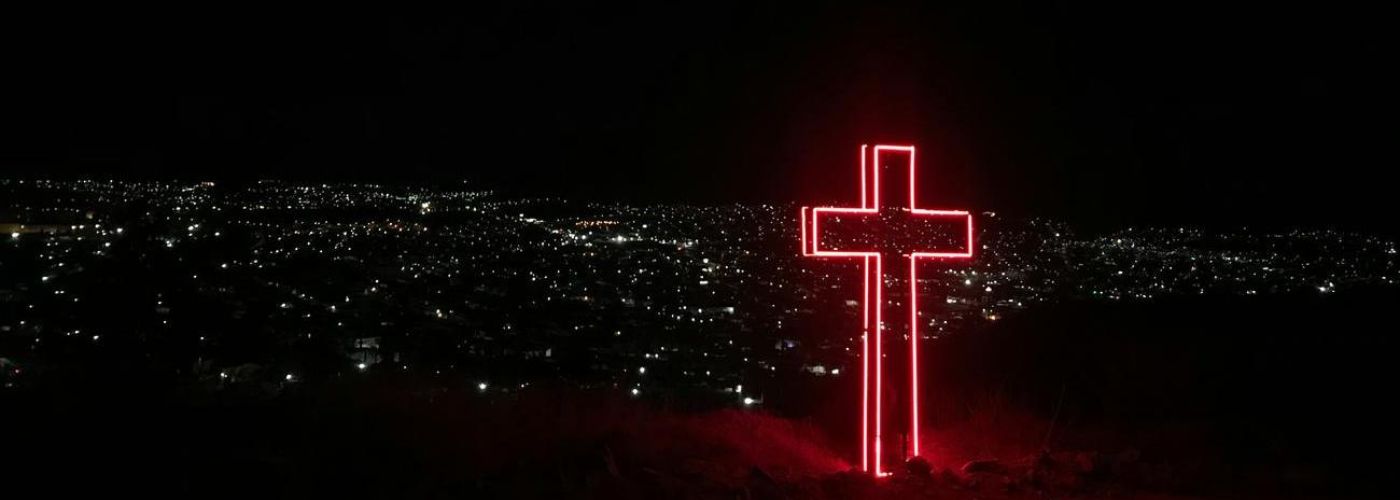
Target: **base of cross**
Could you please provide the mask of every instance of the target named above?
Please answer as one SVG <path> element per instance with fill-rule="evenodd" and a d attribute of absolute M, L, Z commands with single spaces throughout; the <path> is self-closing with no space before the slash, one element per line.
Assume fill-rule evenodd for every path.
<path fill-rule="evenodd" d="M 911 334 L 911 327 L 918 318 L 916 311 L 912 316 L 877 314 L 870 314 L 870 322 L 863 340 L 869 347 L 862 357 L 864 377 L 863 398 L 864 432 L 863 470 L 884 476 L 887 464 L 901 464 L 920 454 L 920 437 L 921 401 L 925 400 L 921 383 L 923 376 L 918 361 L 919 351 L 926 341 Z M 910 259 L 889 259 L 898 266 L 882 262 L 883 279 L 872 271 L 866 271 L 873 284 L 883 284 L 886 291 L 878 294 L 870 293 L 864 302 L 885 311 L 899 311 L 918 297 L 909 287 Z M 877 316 L 881 327 L 877 330 L 873 326 Z"/>

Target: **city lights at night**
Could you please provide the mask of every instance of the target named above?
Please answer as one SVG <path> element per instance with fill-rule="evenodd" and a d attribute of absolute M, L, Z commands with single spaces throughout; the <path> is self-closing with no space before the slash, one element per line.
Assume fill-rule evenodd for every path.
<path fill-rule="evenodd" d="M 1397 348 L 1391 311 L 1400 300 L 1400 234 L 1393 203 L 1387 16 L 1333 6 L 956 3 L 802 4 L 484 2 L 449 14 L 350 8 L 158 12 L 128 6 L 3 14 L 5 92 L 0 95 L 0 431 L 0 482 L 14 498 L 807 498 L 1024 499 L 1065 498 L 1389 498 L 1389 457 L 1400 445 L 1388 396 Z"/>

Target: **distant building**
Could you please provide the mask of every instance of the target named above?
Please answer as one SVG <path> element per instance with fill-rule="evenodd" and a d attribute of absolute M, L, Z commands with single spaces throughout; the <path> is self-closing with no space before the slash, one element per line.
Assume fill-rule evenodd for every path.
<path fill-rule="evenodd" d="M 50 235 L 65 234 L 77 230 L 79 226 L 64 224 L 31 224 L 9 223 L 0 223 L 0 234 L 45 234 Z"/>

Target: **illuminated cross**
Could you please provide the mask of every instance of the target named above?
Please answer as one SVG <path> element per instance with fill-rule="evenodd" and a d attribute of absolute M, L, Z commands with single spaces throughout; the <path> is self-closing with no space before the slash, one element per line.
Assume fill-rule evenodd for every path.
<path fill-rule="evenodd" d="M 915 148 L 911 146 L 861 145 L 861 207 L 802 207 L 801 212 L 802 251 L 805 256 L 861 259 L 863 267 L 861 446 L 862 470 L 881 476 L 886 474 L 882 466 L 886 454 L 894 452 L 893 458 L 904 460 L 919 455 L 918 264 L 921 259 L 971 259 L 973 251 L 973 224 L 970 212 L 957 210 L 933 210 L 917 208 Z M 899 351 L 902 343 L 907 355 L 890 360 L 897 367 L 908 367 L 906 412 L 896 411 L 892 419 L 883 413 L 883 401 L 886 397 L 885 360 L 887 350 Z M 957 227 L 955 239 L 966 238 L 957 251 L 931 251 L 932 240 L 947 234 L 950 223 Z M 900 297 L 907 298 L 907 324 L 885 321 L 883 311 L 886 307 L 901 305 Z M 882 437 L 887 423 L 895 427 L 901 439 L 900 445 L 889 450 L 882 449 Z M 882 186 L 881 171 L 896 163 L 907 164 L 908 169 L 890 168 L 895 186 Z M 886 330 L 904 334 L 886 347 L 883 334 Z M 890 390 L 889 398 L 899 402 L 905 390 Z M 900 291 L 900 284 L 907 286 L 907 294 Z M 891 389 L 901 384 L 892 380 Z M 900 283 L 902 276 L 907 276 L 907 283 Z M 904 169 L 908 175 L 898 175 Z"/>

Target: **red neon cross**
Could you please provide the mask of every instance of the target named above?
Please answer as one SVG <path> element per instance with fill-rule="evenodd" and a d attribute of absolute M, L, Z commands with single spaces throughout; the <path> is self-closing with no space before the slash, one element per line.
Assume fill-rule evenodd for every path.
<path fill-rule="evenodd" d="M 875 476 L 885 475 L 882 465 L 882 437 L 885 418 L 882 413 L 884 344 L 882 333 L 886 328 L 882 312 L 886 305 L 883 290 L 903 273 L 884 274 L 884 264 L 887 259 L 908 268 L 908 322 L 909 382 L 907 437 L 909 446 L 902 448 L 900 458 L 907 459 L 919 455 L 919 434 L 917 266 L 920 259 L 970 259 L 973 254 L 973 224 L 970 212 L 958 210 L 934 210 L 917 208 L 915 147 L 907 146 L 861 146 L 861 207 L 802 207 L 801 212 L 801 243 L 804 256 L 858 258 L 863 260 L 862 405 L 861 454 L 863 471 L 871 471 L 871 455 Z M 965 226 L 966 239 L 960 251 L 928 251 L 926 238 L 932 226 L 946 226 L 949 222 Z M 895 180 L 907 182 L 907 195 L 900 194 L 903 189 L 882 190 L 880 172 L 888 166 L 886 158 L 897 155 L 907 157 L 907 175 Z M 843 233 L 854 226 L 864 233 L 859 237 L 842 239 Z M 873 333 L 874 356 L 869 352 Z M 874 423 L 873 436 L 871 431 L 872 413 Z"/>

